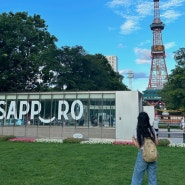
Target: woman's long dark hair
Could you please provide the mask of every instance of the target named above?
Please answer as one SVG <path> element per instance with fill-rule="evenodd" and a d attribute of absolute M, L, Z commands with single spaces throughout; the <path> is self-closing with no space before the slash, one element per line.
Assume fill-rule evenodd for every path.
<path fill-rule="evenodd" d="M 150 124 L 150 120 L 148 114 L 145 112 L 141 112 L 138 117 L 137 130 L 137 138 L 140 148 L 143 144 L 144 138 L 150 138 L 154 141 L 152 142 L 155 142 L 155 134 L 153 129 L 151 125 Z"/>

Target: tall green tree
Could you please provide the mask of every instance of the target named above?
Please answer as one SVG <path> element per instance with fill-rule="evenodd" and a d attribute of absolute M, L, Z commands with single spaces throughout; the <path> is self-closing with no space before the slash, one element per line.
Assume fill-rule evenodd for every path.
<path fill-rule="evenodd" d="M 48 51 L 56 49 L 55 42 L 58 40 L 47 31 L 47 27 L 44 20 L 38 15 L 30 16 L 25 12 L 19 12 L 15 13 L 9 12 L 11 13 L 4 13 L 0 15 L 0 92 L 17 92 L 29 90 L 30 91 L 35 91 L 40 89 L 40 84 L 38 80 L 43 74 L 41 74 L 40 67 L 46 65 L 48 56 Z M 46 73 L 45 78 L 46 82 L 49 77 Z"/>
<path fill-rule="evenodd" d="M 38 15 L 29 16 L 27 12 L 19 12 L 15 13 L 9 12 L 11 13 L 4 13 L 0 15 L 0 92 L 13 92 L 36 91 L 62 91 L 66 85 L 67 90 L 79 90 L 83 91 L 92 90 L 128 90 L 126 86 L 122 82 L 123 77 L 118 73 L 114 72 L 107 60 L 102 54 L 91 55 L 86 53 L 82 46 L 69 47 L 67 46 L 57 48 L 55 44 L 57 38 L 49 33 L 44 20 Z"/>
<path fill-rule="evenodd" d="M 114 72 L 112 68 L 105 57 L 101 54 L 91 55 L 87 54 L 83 47 L 81 46 L 70 47 L 66 46 L 67 47 L 62 47 L 55 61 L 58 65 L 54 65 L 56 68 L 52 70 L 55 71 L 56 77 L 54 79 L 57 85 L 54 89 L 59 90 L 63 89 L 64 84 L 68 88 L 65 90 L 78 90 L 82 91 L 93 90 L 128 90 L 126 86 L 122 82 L 123 77 L 118 73 Z"/>
<path fill-rule="evenodd" d="M 185 48 L 180 48 L 179 50 L 175 52 L 174 58 L 176 62 L 176 64 L 175 69 L 173 69 L 171 74 L 169 75 L 168 80 L 160 94 L 162 98 L 166 104 L 167 107 L 171 109 L 180 110 L 184 112 L 185 112 Z"/>

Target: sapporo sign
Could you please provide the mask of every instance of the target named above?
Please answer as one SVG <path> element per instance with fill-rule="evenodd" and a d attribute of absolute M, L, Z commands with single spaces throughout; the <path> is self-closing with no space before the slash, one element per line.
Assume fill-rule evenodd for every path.
<path fill-rule="evenodd" d="M 8 119 L 14 117 L 14 119 L 21 119 L 29 113 L 30 115 L 30 120 L 33 120 L 35 116 L 38 116 L 39 120 L 44 123 L 49 123 L 53 121 L 57 118 L 59 120 L 63 119 L 62 118 L 62 117 L 66 120 L 68 120 L 69 119 L 67 115 L 69 112 L 70 111 L 71 113 L 71 117 L 75 120 L 80 120 L 83 114 L 83 105 L 81 101 L 79 100 L 74 100 L 71 105 L 71 110 L 68 109 L 70 108 L 69 103 L 65 100 L 59 100 L 58 103 L 58 108 L 57 117 L 53 116 L 52 118 L 47 119 L 43 118 L 39 115 L 43 108 L 41 103 L 37 100 L 31 101 L 31 103 L 27 101 L 19 101 L 19 108 L 16 101 L 10 101 L 9 108 L 8 106 L 5 110 L 6 105 L 6 101 L 2 101 L 1 99 L 0 104 L 0 120 L 5 118 Z M 79 111 L 76 114 L 75 107 L 78 106 Z"/>

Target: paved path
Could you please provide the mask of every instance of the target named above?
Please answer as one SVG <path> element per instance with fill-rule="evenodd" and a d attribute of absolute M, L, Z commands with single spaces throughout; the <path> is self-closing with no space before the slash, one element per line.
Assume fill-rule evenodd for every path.
<path fill-rule="evenodd" d="M 159 139 L 162 138 L 166 138 L 170 140 L 171 140 L 172 143 L 183 143 L 183 137 L 184 137 L 185 137 L 185 135 L 185 133 L 182 131 L 184 130 L 176 129 L 170 129 L 170 133 L 168 129 L 160 129 L 158 135 L 159 135 Z M 183 133 L 184 135 L 184 136 L 183 136 Z"/>

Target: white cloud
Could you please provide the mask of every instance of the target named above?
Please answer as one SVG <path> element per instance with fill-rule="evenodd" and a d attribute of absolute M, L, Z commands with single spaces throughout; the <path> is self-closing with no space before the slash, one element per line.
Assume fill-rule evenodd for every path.
<path fill-rule="evenodd" d="M 180 11 L 179 7 L 183 7 L 185 3 L 185 0 L 169 0 L 168 2 L 164 2 L 163 4 L 162 1 L 160 7 L 162 14 L 161 12 L 161 17 L 165 19 L 167 19 L 163 22 L 168 23 L 172 22 L 177 19 L 183 15 L 183 12 L 180 12 Z"/>
<path fill-rule="evenodd" d="M 151 15 L 153 12 L 153 2 L 143 2 L 142 4 L 138 4 L 136 7 L 136 11 L 140 16 L 144 16 Z"/>
<path fill-rule="evenodd" d="M 124 75 L 126 78 L 128 75 L 128 73 L 132 72 L 133 74 L 133 78 L 137 79 L 144 78 L 148 78 L 148 75 L 144 72 L 135 72 L 129 69 L 123 69 L 119 71 L 119 74 Z"/>
<path fill-rule="evenodd" d="M 168 10 L 166 11 L 162 14 L 161 15 L 162 18 L 163 16 L 166 20 L 165 21 L 165 23 L 169 23 L 179 18 L 181 15 L 179 12 L 172 10 Z"/>
<path fill-rule="evenodd" d="M 122 34 L 129 34 L 139 29 L 141 29 L 139 23 L 141 20 L 149 14 L 151 14 L 152 7 L 150 8 L 149 8 L 151 3 L 146 2 L 148 1 L 140 0 L 136 0 L 138 1 L 132 0 L 113 0 L 107 4 L 109 5 L 108 6 L 113 9 L 116 14 L 124 18 L 124 22 L 120 27 L 121 31 L 119 32 Z"/>
<path fill-rule="evenodd" d="M 138 64 L 150 64 L 151 62 L 151 51 L 149 49 L 136 48 L 134 49 L 134 53 L 135 53 L 137 57 L 136 62 Z"/>
<path fill-rule="evenodd" d="M 137 22 L 137 18 L 136 20 L 132 19 L 128 19 L 121 25 L 120 29 L 121 29 L 120 33 L 121 31 L 121 34 L 129 34 L 134 31 L 140 29 L 137 24 L 139 24 Z"/>
<path fill-rule="evenodd" d="M 137 58 L 136 59 L 136 64 L 151 64 L 151 50 L 147 49 L 140 48 L 136 47 L 135 49 L 134 47 L 134 52 Z M 169 49 L 175 46 L 176 46 L 175 42 L 170 42 L 165 44 L 165 49 Z"/>
<path fill-rule="evenodd" d="M 177 45 L 176 44 L 175 42 L 170 42 L 165 44 L 165 49 L 169 49 Z"/>
<path fill-rule="evenodd" d="M 120 26 L 121 32 L 119 33 L 124 34 L 129 34 L 139 29 L 140 29 L 142 20 L 149 16 L 153 16 L 153 10 L 154 6 L 153 1 L 141 0 L 112 0 L 107 3 L 109 7 L 113 9 L 116 14 L 122 17 L 123 17 L 124 23 Z M 165 23 L 169 23 L 177 19 L 181 16 L 182 16 L 184 12 L 181 12 L 179 7 L 183 8 L 185 4 L 185 0 L 169 0 L 165 2 L 159 2 L 160 10 L 161 17 L 163 18 Z M 178 10 L 175 9 L 179 8 L 178 9 Z M 134 19 L 132 18 L 135 17 Z"/>
<path fill-rule="evenodd" d="M 169 61 L 170 58 L 171 60 L 172 58 L 174 63 L 174 54 L 175 56 L 174 52 L 171 52 L 166 54 L 166 59 L 167 57 Z"/>
<path fill-rule="evenodd" d="M 160 8 L 166 10 L 171 8 L 180 7 L 178 6 L 183 6 L 183 4 L 185 1 L 185 0 L 170 0 L 167 2 L 161 2 L 160 5 L 161 3 Z"/>
<path fill-rule="evenodd" d="M 119 74 L 124 75 L 122 74 L 127 74 L 130 70 L 131 69 L 121 69 L 123 70 L 119 70 Z"/>
<path fill-rule="evenodd" d="M 131 0 L 112 0 L 112 1 L 107 3 L 109 7 L 113 8 L 123 6 L 130 6 L 132 4 Z"/>
<path fill-rule="evenodd" d="M 136 59 L 136 63 L 139 64 L 150 64 L 150 60 L 144 59 L 145 58 L 141 59 Z"/>
<path fill-rule="evenodd" d="M 146 41 L 140 43 L 139 46 L 143 46 L 152 42 L 150 40 L 146 40 Z"/>
<path fill-rule="evenodd" d="M 142 72 L 136 72 L 135 74 L 134 72 L 134 77 L 135 79 L 146 78 L 148 79 L 149 77 L 146 73 Z"/>

